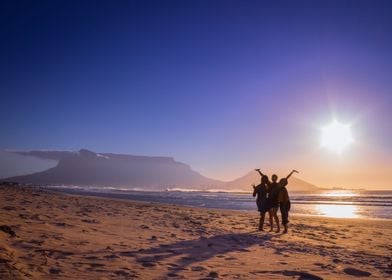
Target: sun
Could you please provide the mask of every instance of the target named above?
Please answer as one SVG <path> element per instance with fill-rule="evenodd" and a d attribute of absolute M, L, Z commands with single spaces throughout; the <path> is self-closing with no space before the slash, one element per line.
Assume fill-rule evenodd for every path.
<path fill-rule="evenodd" d="M 350 128 L 350 125 L 340 123 L 335 119 L 333 122 L 323 128 L 322 129 L 322 138 L 321 145 L 326 148 L 330 150 L 339 154 L 341 153 L 343 149 L 353 142 L 353 139 Z"/>

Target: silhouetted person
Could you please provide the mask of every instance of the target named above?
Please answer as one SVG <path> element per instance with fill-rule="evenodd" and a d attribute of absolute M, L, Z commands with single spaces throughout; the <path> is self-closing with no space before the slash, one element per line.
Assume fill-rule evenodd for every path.
<path fill-rule="evenodd" d="M 277 228 L 276 233 L 280 232 L 280 228 L 279 219 L 277 215 L 277 212 L 279 207 L 278 196 L 279 190 L 277 180 L 278 179 L 277 175 L 273 174 L 271 178 L 272 182 L 267 183 L 268 187 L 267 200 L 265 205 L 266 209 L 269 213 L 270 227 L 271 227 L 270 231 L 273 231 L 273 221 L 275 220 L 276 226 L 277 224 Z M 261 169 L 255 169 L 262 177 L 265 176 L 260 170 Z"/>
<path fill-rule="evenodd" d="M 271 209 L 273 214 L 273 218 L 277 226 L 277 228 L 276 233 L 280 232 L 280 226 L 279 219 L 277 213 L 279 206 L 278 196 L 279 194 L 279 188 L 277 180 L 278 180 L 278 176 L 274 173 L 271 177 L 272 182 L 270 184 L 268 196 L 268 205 L 269 209 Z M 273 230 L 271 227 L 271 231 Z"/>
<path fill-rule="evenodd" d="M 291 206 L 291 205 L 287 189 L 286 187 L 288 183 L 288 180 L 293 173 L 298 173 L 298 171 L 294 170 L 285 178 L 282 178 L 279 182 L 279 187 L 278 185 L 279 190 L 278 199 L 280 207 L 281 214 L 282 220 L 282 224 L 284 227 L 284 233 L 287 233 L 288 229 L 288 224 L 289 222 L 288 217 Z"/>
<path fill-rule="evenodd" d="M 256 201 L 257 206 L 258 210 L 260 213 L 260 217 L 258 229 L 261 231 L 263 231 L 264 222 L 265 218 L 265 214 L 267 210 L 266 208 L 268 190 L 268 186 L 269 180 L 267 176 L 263 175 L 261 179 L 261 183 L 257 186 L 253 185 L 253 197 L 257 196 Z"/>

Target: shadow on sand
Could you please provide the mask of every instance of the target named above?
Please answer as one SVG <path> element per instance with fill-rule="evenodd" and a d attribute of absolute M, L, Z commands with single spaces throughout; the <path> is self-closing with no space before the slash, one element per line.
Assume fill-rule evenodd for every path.
<path fill-rule="evenodd" d="M 229 260 L 235 259 L 235 258 L 223 255 L 230 252 L 250 252 L 247 248 L 256 245 L 263 245 L 264 242 L 270 240 L 272 236 L 270 235 L 258 235 L 257 232 L 250 232 L 248 233 L 236 233 L 213 236 L 214 237 L 201 237 L 198 239 L 183 241 L 170 244 L 164 244 L 148 249 L 142 249 L 138 251 L 122 252 L 121 255 L 135 257 L 136 261 L 146 267 L 151 267 L 155 266 L 157 262 L 164 261 L 169 261 L 172 257 L 177 259 L 171 261 L 169 266 L 171 271 L 169 274 L 173 276 L 178 272 L 191 266 L 191 270 L 196 271 L 204 270 L 206 268 L 191 265 L 197 262 L 202 262 L 214 257 L 220 257 Z"/>

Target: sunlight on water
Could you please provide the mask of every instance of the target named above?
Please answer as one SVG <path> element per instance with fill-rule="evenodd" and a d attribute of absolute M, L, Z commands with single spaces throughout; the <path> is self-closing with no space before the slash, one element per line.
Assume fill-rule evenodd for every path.
<path fill-rule="evenodd" d="M 315 205 L 315 209 L 318 213 L 320 215 L 329 217 L 344 218 L 357 218 L 359 217 L 358 212 L 358 207 L 354 205 Z"/>
<path fill-rule="evenodd" d="M 322 194 L 321 195 L 321 196 L 332 197 L 345 197 L 358 196 L 358 193 L 354 192 L 355 191 L 345 190 L 330 190 L 332 191 L 328 191 Z"/>

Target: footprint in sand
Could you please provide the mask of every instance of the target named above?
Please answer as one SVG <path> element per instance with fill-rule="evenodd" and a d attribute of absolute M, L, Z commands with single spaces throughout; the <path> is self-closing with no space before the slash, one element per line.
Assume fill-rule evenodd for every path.
<path fill-rule="evenodd" d="M 202 271 L 207 270 L 207 268 L 203 266 L 193 266 L 192 268 L 191 266 L 191 271 Z"/>
<path fill-rule="evenodd" d="M 136 276 L 126 271 L 122 270 L 116 270 L 118 271 L 114 271 L 114 274 L 118 276 L 121 276 L 129 278 L 129 277 L 133 277 Z"/>
<path fill-rule="evenodd" d="M 318 276 L 307 272 L 295 271 L 283 271 L 282 274 L 286 276 L 299 276 L 299 280 L 322 280 L 324 279 Z"/>
<path fill-rule="evenodd" d="M 59 223 L 53 223 L 53 225 L 60 227 L 72 227 L 72 225 L 62 222 L 57 222 Z"/>
<path fill-rule="evenodd" d="M 156 264 L 152 262 L 142 262 L 142 266 L 145 267 L 152 267 L 156 266 Z"/>
<path fill-rule="evenodd" d="M 29 243 L 41 246 L 44 242 L 44 240 L 38 240 L 34 239 L 26 242 Z"/>
<path fill-rule="evenodd" d="M 219 276 L 219 274 L 217 272 L 213 271 L 211 271 L 207 276 L 207 277 L 214 278 L 218 278 Z"/>
<path fill-rule="evenodd" d="M 97 263 L 91 263 L 89 264 L 91 268 L 105 267 L 105 264 Z"/>
<path fill-rule="evenodd" d="M 16 235 L 16 233 L 7 225 L 1 225 L 0 227 L 0 231 L 2 231 L 8 234 L 12 237 L 15 237 Z"/>
<path fill-rule="evenodd" d="M 153 235 L 154 236 L 151 236 L 150 240 L 157 240 L 158 239 L 157 236 Z"/>
<path fill-rule="evenodd" d="M 82 219 L 81 221 L 85 223 L 95 224 L 99 224 L 100 222 L 98 220 L 92 219 Z"/>
<path fill-rule="evenodd" d="M 258 271 L 254 271 L 250 273 L 255 274 L 281 274 L 285 276 L 290 276 L 292 277 L 299 276 L 298 280 L 322 280 L 324 279 L 316 275 L 307 272 L 301 271 L 283 270 L 260 270 Z"/>
<path fill-rule="evenodd" d="M 343 269 L 343 273 L 344 272 L 349 275 L 360 277 L 368 277 L 372 274 L 369 272 L 365 271 L 350 267 Z"/>
<path fill-rule="evenodd" d="M 94 256 L 88 256 L 84 258 L 90 260 L 95 260 L 100 259 L 98 257 Z"/>
<path fill-rule="evenodd" d="M 106 259 L 115 259 L 120 257 L 114 254 L 111 255 L 107 255 L 103 257 Z"/>
<path fill-rule="evenodd" d="M 12 211 L 16 210 L 16 207 L 10 206 L 6 206 L 1 209 L 8 211 Z"/>
<path fill-rule="evenodd" d="M 50 274 L 59 274 L 63 272 L 59 269 L 57 268 L 50 268 L 49 271 Z"/>

